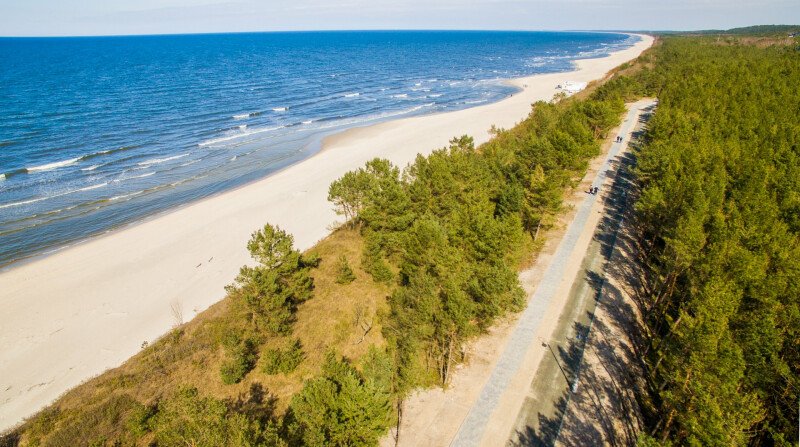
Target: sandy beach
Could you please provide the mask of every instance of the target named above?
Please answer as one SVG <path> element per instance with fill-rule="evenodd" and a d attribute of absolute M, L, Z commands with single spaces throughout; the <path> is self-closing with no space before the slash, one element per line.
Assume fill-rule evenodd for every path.
<path fill-rule="evenodd" d="M 490 126 L 509 128 L 529 114 L 531 102 L 550 99 L 557 91 L 556 86 L 566 81 L 586 82 L 603 77 L 610 69 L 632 59 L 652 44 L 652 38 L 644 35 L 637 45 L 604 58 L 576 61 L 576 71 L 533 76 L 510 81 L 522 90 L 503 101 L 460 111 L 408 118 L 350 130 L 327 138 L 318 154 L 264 179 L 95 238 L 0 273 L 0 347 L 0 431 L 12 427 L 81 382 L 118 365 L 140 350 L 143 343 L 153 341 L 179 322 L 190 319 L 224 297 L 224 286 L 233 281 L 241 265 L 251 262 L 245 246 L 250 234 L 267 222 L 278 225 L 294 235 L 297 248 L 306 249 L 327 235 L 338 219 L 326 197 L 329 183 L 374 157 L 384 157 L 403 167 L 417 156 L 445 146 L 452 137 L 468 133 L 479 144 L 488 140 Z"/>

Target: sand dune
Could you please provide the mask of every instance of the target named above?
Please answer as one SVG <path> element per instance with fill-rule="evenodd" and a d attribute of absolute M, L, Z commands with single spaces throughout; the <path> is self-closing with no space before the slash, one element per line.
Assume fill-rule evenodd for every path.
<path fill-rule="evenodd" d="M 11 427 L 49 403 L 75 385 L 121 363 L 138 351 L 144 341 L 152 341 L 170 329 L 175 323 L 172 307 L 183 309 L 184 322 L 225 296 L 223 287 L 232 281 L 240 266 L 250 261 L 244 245 L 252 232 L 266 222 L 274 223 L 294 234 L 297 246 L 306 249 L 325 236 L 337 218 L 326 198 L 329 183 L 373 157 L 384 157 L 403 167 L 417 155 L 446 145 L 451 137 L 469 133 L 479 144 L 488 140 L 491 125 L 508 128 L 526 116 L 533 101 L 553 98 L 556 85 L 566 81 L 584 82 L 603 77 L 611 68 L 634 58 L 652 44 L 652 38 L 646 36 L 633 47 L 604 58 L 578 61 L 574 72 L 534 76 L 510 81 L 523 90 L 500 102 L 455 112 L 403 119 L 347 131 L 326 140 L 320 153 L 269 177 L 77 245 L 0 273 L 0 347 L 0 431 Z"/>

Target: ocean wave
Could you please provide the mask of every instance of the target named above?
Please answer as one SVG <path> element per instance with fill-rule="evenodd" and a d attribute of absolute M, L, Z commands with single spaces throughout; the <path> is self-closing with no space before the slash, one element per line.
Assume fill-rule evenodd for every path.
<path fill-rule="evenodd" d="M 287 127 L 282 125 L 280 126 L 272 127 L 268 128 L 254 129 L 249 131 L 216 138 L 204 141 L 198 144 L 198 146 L 203 147 L 211 146 L 252 135 L 276 130 L 281 129 Z"/>
<path fill-rule="evenodd" d="M 275 112 L 283 112 L 288 110 L 288 107 L 276 107 L 271 109 Z"/>
<path fill-rule="evenodd" d="M 68 191 L 62 193 L 56 194 L 49 196 L 41 197 L 15 202 L 0 205 L 0 209 L 10 208 L 43 201 L 76 193 L 83 192 L 100 188 L 107 186 L 109 182 L 104 182 L 102 183 L 93 185 Z"/>
<path fill-rule="evenodd" d="M 348 98 L 361 96 L 360 95 L 360 93 L 356 93 L 358 92 L 354 93 L 348 93 L 343 95 L 344 98 Z"/>
<path fill-rule="evenodd" d="M 129 177 L 122 179 L 118 179 L 114 181 L 118 182 L 125 181 L 135 179 L 145 178 L 153 175 L 157 172 L 154 171 L 152 172 L 146 173 L 141 175 Z"/>
<path fill-rule="evenodd" d="M 81 157 L 78 157 L 70 159 L 36 166 L 34 166 L 25 168 L 28 173 L 49 171 L 74 164 L 80 161 Z"/>
<path fill-rule="evenodd" d="M 178 167 L 183 167 L 191 165 L 196 163 L 202 160 L 200 159 L 196 159 L 192 160 L 188 161 L 190 162 L 183 163 Z"/>
<path fill-rule="evenodd" d="M 133 149 L 140 146 L 124 146 L 119 148 L 104 150 L 81 156 L 65 160 L 13 170 L 2 174 L 6 178 L 22 174 L 30 174 L 40 172 L 45 172 L 69 166 L 84 161 L 95 158 L 100 156 L 112 154 Z M 101 163 L 97 165 L 93 165 L 86 168 L 81 168 L 81 171 L 91 171 L 102 165 Z"/>
<path fill-rule="evenodd" d="M 430 94 L 425 96 L 428 98 L 437 98 L 442 96 L 442 94 Z"/>
<path fill-rule="evenodd" d="M 166 162 L 173 160 L 178 159 L 185 157 L 189 155 L 188 151 L 187 153 L 181 154 L 174 156 L 163 158 L 156 158 L 137 163 L 138 166 L 145 167 Z"/>
<path fill-rule="evenodd" d="M 6 175 L 4 174 L 0 174 L 0 181 L 5 181 L 6 179 Z"/>
<path fill-rule="evenodd" d="M 258 116 L 262 113 L 260 112 L 248 112 L 250 113 L 246 113 L 234 115 L 231 117 L 235 120 L 241 120 L 246 119 L 252 117 Z"/>
<path fill-rule="evenodd" d="M 117 148 L 104 150 L 99 151 L 79 157 L 79 161 L 85 161 L 94 158 L 98 157 L 126 151 L 140 147 L 139 145 L 134 145 L 132 146 L 122 146 Z"/>
<path fill-rule="evenodd" d="M 132 193 L 119 195 L 118 196 L 114 196 L 108 199 L 110 201 L 115 201 L 124 199 L 136 196 L 141 194 L 145 192 L 145 190 L 141 190 Z"/>
<path fill-rule="evenodd" d="M 302 121 L 301 124 L 307 125 L 312 123 L 315 121 L 313 120 L 304 120 L 306 121 Z"/>
<path fill-rule="evenodd" d="M 104 187 L 108 185 L 108 182 L 104 182 L 102 183 L 93 185 L 82 188 L 63 194 L 64 195 L 73 193 L 78 192 L 82 192 L 96 189 Z"/>
<path fill-rule="evenodd" d="M 432 102 L 397 111 L 390 111 L 368 115 L 363 117 L 338 120 L 320 120 L 321 121 L 330 121 L 330 124 L 313 128 L 316 130 L 322 130 L 346 126 L 357 125 L 385 119 L 409 114 L 425 108 L 433 107 L 436 103 Z"/>
<path fill-rule="evenodd" d="M 4 177 L 7 179 L 13 176 L 14 176 L 27 173 L 27 169 L 23 168 L 19 169 L 17 169 L 3 173 Z"/>
<path fill-rule="evenodd" d="M 0 205 L 0 209 L 2 209 L 19 206 L 42 201 L 57 196 L 53 196 L 51 197 L 44 197 L 15 202 Z"/>
<path fill-rule="evenodd" d="M 392 95 L 393 98 L 407 98 L 408 96 L 408 94 L 395 94 L 397 95 Z"/>

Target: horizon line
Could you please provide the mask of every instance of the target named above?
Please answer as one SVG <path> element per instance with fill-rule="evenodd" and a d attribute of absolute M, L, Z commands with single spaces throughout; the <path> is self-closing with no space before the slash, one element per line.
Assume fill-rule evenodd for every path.
<path fill-rule="evenodd" d="M 285 34 L 298 33 L 367 32 L 507 32 L 512 33 L 539 32 L 568 33 L 566 32 L 639 34 L 673 32 L 682 32 L 678 30 L 631 30 L 609 29 L 488 29 L 456 29 L 412 28 L 366 28 L 364 29 L 312 29 L 241 31 L 186 32 L 166 33 L 117 34 L 55 35 L 0 35 L 0 39 L 17 39 L 92 38 L 135 37 L 197 36 L 212 35 L 253 34 Z"/>

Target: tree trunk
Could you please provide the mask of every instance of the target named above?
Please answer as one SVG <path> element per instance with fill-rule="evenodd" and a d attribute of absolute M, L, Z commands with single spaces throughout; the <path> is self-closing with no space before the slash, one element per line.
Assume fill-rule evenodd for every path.
<path fill-rule="evenodd" d="M 538 238 L 539 233 L 541 228 L 541 218 L 537 224 L 536 230 L 533 236 L 533 241 L 535 242 Z"/>
<path fill-rule="evenodd" d="M 398 397 L 396 406 L 397 412 L 396 431 L 394 436 L 395 440 L 395 447 L 399 446 L 400 433 L 400 429 L 402 421 L 403 403 L 403 399 Z"/>

